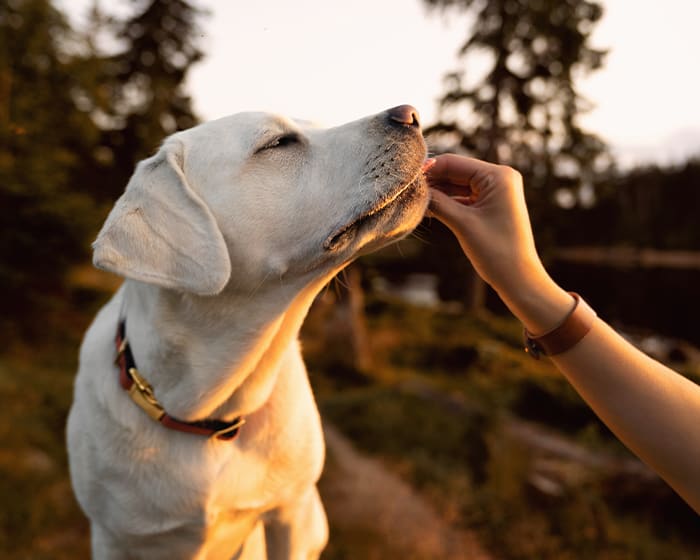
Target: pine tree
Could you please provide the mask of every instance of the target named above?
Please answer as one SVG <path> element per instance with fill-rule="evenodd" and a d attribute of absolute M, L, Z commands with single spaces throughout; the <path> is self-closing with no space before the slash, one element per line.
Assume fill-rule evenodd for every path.
<path fill-rule="evenodd" d="M 3 232 L 0 240 L 0 326 L 17 325 L 16 318 L 21 317 L 28 323 L 34 311 L 51 306 L 63 292 L 66 272 L 73 264 L 87 256 L 87 233 L 94 225 L 94 209 L 90 195 L 75 188 L 85 160 L 89 157 L 99 132 L 75 94 L 82 87 L 73 69 L 75 54 L 68 51 L 72 32 L 64 17 L 46 0 L 14 0 L 0 4 L 0 218 Z"/>
<path fill-rule="evenodd" d="M 605 145 L 597 136 L 583 131 L 577 118 L 589 107 L 576 90 L 575 78 L 602 67 L 605 52 L 589 46 L 591 30 L 603 14 L 600 3 L 590 0 L 424 0 L 428 6 L 435 9 L 466 11 L 474 18 L 468 36 L 458 52 L 464 66 L 446 75 L 446 90 L 440 101 L 439 122 L 425 130 L 431 145 L 437 151 L 456 151 L 491 161 L 513 166 L 523 174 L 533 223 L 540 247 L 545 249 L 555 237 L 556 225 L 562 218 L 562 208 L 593 204 L 595 176 L 612 164 Z M 484 302 L 483 284 L 472 282 L 471 307 L 480 307 Z M 486 66 L 483 76 L 471 69 Z"/>
<path fill-rule="evenodd" d="M 591 30 L 603 14 L 600 3 L 590 0 L 490 0 L 486 2 L 471 0 L 425 0 L 428 6 L 469 10 L 475 17 L 472 29 L 459 52 L 466 65 L 477 56 L 487 60 L 488 68 L 484 76 L 475 77 L 462 68 L 446 76 L 447 90 L 441 99 L 441 121 L 430 129 L 439 144 L 453 149 L 458 147 L 474 156 L 511 165 L 521 172 L 531 190 L 536 220 L 546 214 L 546 208 L 557 204 L 567 206 L 590 203 L 593 175 L 611 163 L 604 142 L 581 128 L 577 119 L 589 106 L 576 90 L 575 78 L 600 68 L 603 64 L 605 52 L 589 46 Z"/>
<path fill-rule="evenodd" d="M 138 9 L 132 17 L 114 23 L 114 32 L 122 47 L 117 52 L 106 58 L 104 84 L 110 90 L 111 124 L 105 134 L 104 143 L 112 151 L 117 172 L 112 178 L 110 190 L 113 197 L 120 193 L 137 162 L 153 153 L 165 136 L 178 130 L 189 128 L 198 122 L 191 105 L 191 100 L 183 87 L 190 67 L 202 58 L 202 53 L 196 44 L 197 18 L 201 12 L 185 0 L 149 0 Z"/>
<path fill-rule="evenodd" d="M 13 0 L 0 4 L 0 215 L 4 231 L 0 241 L 0 328 L 18 326 L 20 316 L 30 329 L 42 323 L 33 320 L 37 313 L 64 306 L 68 296 L 67 272 L 89 258 L 89 243 L 113 199 L 121 193 L 137 161 L 153 152 L 165 135 L 196 123 L 184 85 L 189 67 L 203 56 L 195 44 L 197 10 L 182 0 L 154 0 L 138 3 L 135 16 L 122 21 L 106 18 L 93 8 L 92 28 L 77 33 L 50 0 Z M 100 35 L 116 38 L 119 48 L 108 54 L 99 51 L 94 36 Z"/>

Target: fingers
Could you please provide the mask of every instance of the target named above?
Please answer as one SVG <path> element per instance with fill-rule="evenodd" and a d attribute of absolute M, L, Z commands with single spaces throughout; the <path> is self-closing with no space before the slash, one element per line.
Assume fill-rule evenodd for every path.
<path fill-rule="evenodd" d="M 479 190 L 478 186 L 470 185 L 465 186 L 463 185 L 456 185 L 449 183 L 443 183 L 437 184 L 429 182 L 429 185 L 433 188 L 442 192 L 454 198 L 465 198 L 470 200 L 476 200 L 478 196 Z"/>
<path fill-rule="evenodd" d="M 435 163 L 428 170 L 426 175 L 431 185 L 437 186 L 445 183 L 457 186 L 472 186 L 477 182 L 477 178 L 493 172 L 498 166 L 477 159 L 461 156 L 454 154 L 443 154 L 435 158 Z"/>
<path fill-rule="evenodd" d="M 433 165 L 427 171 L 425 175 L 431 188 L 439 190 L 456 199 L 460 203 L 468 205 L 474 204 L 478 205 L 484 200 L 495 193 L 506 191 L 517 192 L 522 189 L 522 176 L 513 168 L 506 166 L 493 164 L 476 159 L 450 154 L 445 154 L 436 157 Z"/>
<path fill-rule="evenodd" d="M 497 172 L 499 167 L 476 159 L 450 154 L 444 154 L 434 159 L 434 163 L 427 169 L 426 176 L 430 186 L 441 191 L 454 198 L 462 204 L 472 204 L 477 201 L 482 190 L 485 185 L 485 179 L 491 176 Z"/>
<path fill-rule="evenodd" d="M 469 204 L 460 198 L 465 197 L 451 197 L 435 188 L 430 190 L 431 197 L 429 209 L 430 214 L 449 226 L 456 226 L 462 222 L 464 218 L 464 206 Z"/>

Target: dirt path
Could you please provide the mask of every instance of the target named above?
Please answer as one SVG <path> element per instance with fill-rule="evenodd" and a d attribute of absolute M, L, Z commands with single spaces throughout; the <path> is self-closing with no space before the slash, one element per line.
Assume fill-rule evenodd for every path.
<path fill-rule="evenodd" d="M 484 551 L 472 533 L 456 530 L 448 525 L 431 506 L 406 483 L 385 468 L 380 461 L 363 455 L 333 426 L 326 425 L 325 432 L 328 451 L 327 467 L 320 486 L 331 527 L 331 540 L 338 533 L 377 542 L 382 551 L 374 549 L 369 544 L 364 558 L 405 559 L 490 560 L 491 556 Z M 346 558 L 344 554 L 337 552 L 339 546 L 332 541 L 329 550 L 329 558 Z"/>

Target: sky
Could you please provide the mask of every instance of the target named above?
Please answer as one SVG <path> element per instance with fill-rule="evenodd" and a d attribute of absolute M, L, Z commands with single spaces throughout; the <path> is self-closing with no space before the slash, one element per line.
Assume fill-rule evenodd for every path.
<path fill-rule="evenodd" d="M 435 121 L 444 74 L 458 67 L 456 53 L 470 26 L 465 15 L 427 11 L 422 0 L 358 0 L 338 2 L 327 0 L 199 0 L 195 3 L 210 12 L 201 22 L 200 44 L 207 57 L 191 71 L 187 84 L 198 115 L 207 120 L 246 110 L 267 110 L 334 126 L 406 102 L 418 108 L 426 125 Z M 700 153 L 700 20 L 700 2 L 693 0 L 604 0 L 605 15 L 593 33 L 592 46 L 610 50 L 605 67 L 578 82 L 579 91 L 593 103 L 594 109 L 580 120 L 586 129 L 606 139 L 623 166 L 644 163 L 673 164 Z M 59 0 L 79 25 L 90 0 Z M 101 0 L 106 10 L 113 10 L 116 3 Z"/>

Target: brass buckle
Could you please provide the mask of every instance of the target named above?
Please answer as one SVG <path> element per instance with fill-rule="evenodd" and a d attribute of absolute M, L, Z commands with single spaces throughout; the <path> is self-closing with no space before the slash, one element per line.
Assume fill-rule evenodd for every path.
<path fill-rule="evenodd" d="M 244 418 L 239 417 L 236 422 L 229 426 L 213 433 L 211 437 L 215 437 L 219 438 L 236 430 L 240 428 L 246 422 Z"/>
<path fill-rule="evenodd" d="M 133 401 L 149 415 L 153 420 L 158 421 L 166 414 L 162 406 L 155 397 L 152 386 L 140 375 L 136 368 L 130 368 L 129 373 L 134 382 L 128 391 Z"/>

